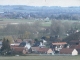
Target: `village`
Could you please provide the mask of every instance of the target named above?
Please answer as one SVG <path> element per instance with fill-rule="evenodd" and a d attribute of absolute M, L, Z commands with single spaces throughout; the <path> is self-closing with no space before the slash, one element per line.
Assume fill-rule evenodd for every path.
<path fill-rule="evenodd" d="M 49 45 L 51 46 L 47 46 L 48 41 L 44 40 L 46 39 L 41 39 L 41 41 L 39 41 L 36 39 L 34 40 L 30 39 L 26 39 L 20 40 L 22 39 L 17 39 L 15 40 L 14 41 L 14 42 L 10 44 L 10 49 L 11 47 L 12 54 L 19 55 L 26 55 L 31 54 L 36 55 L 34 54 L 39 55 L 70 55 L 74 56 L 75 55 L 79 55 L 80 53 L 80 40 L 72 40 L 68 42 L 62 41 L 58 42 L 60 41 L 56 42 L 53 42 Z M 2 46 L 2 39 L 0 42 L 0 50 Z M 80 32 L 76 32 L 74 35 L 78 36 L 75 34 L 79 34 Z M 1 51 L 0 53 L 1 55 Z"/>

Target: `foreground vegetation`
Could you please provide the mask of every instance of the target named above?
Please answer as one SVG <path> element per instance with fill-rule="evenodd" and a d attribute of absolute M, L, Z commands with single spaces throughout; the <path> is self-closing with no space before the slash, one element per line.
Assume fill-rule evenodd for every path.
<path fill-rule="evenodd" d="M 11 57 L 7 56 L 9 57 L 1 56 L 0 55 L 0 60 L 80 60 L 80 56 L 13 56 Z"/>

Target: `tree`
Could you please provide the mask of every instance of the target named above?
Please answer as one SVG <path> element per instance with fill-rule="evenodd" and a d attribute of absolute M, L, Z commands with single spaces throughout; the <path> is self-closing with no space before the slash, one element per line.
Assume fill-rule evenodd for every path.
<path fill-rule="evenodd" d="M 8 43 L 13 43 L 14 41 L 13 37 L 11 36 L 5 36 L 5 40 L 8 40 L 10 42 Z"/>
<path fill-rule="evenodd" d="M 4 55 L 9 54 L 10 50 L 11 50 L 10 45 L 10 44 L 9 40 L 4 38 L 2 44 L 1 50 L 1 54 Z"/>
<path fill-rule="evenodd" d="M 19 38 L 25 39 L 29 39 L 30 37 L 30 32 L 27 32 L 27 31 L 22 35 L 23 36 Z"/>
<path fill-rule="evenodd" d="M 63 35 L 61 34 L 64 33 L 64 26 L 62 22 L 61 21 L 53 20 L 51 26 L 50 30 L 51 28 L 50 32 L 52 37 L 53 35 L 54 37 L 57 36 Z"/>

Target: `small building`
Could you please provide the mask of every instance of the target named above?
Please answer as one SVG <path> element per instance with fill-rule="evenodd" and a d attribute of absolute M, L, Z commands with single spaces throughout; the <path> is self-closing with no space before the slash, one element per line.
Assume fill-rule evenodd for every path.
<path fill-rule="evenodd" d="M 80 54 L 80 44 L 78 45 L 72 45 L 69 47 L 75 49 L 79 52 L 77 53 Z"/>
<path fill-rule="evenodd" d="M 78 55 L 78 51 L 75 49 L 67 48 L 63 48 L 60 50 L 60 54 L 70 55 L 74 55 L 72 56 L 77 55 Z"/>
<path fill-rule="evenodd" d="M 24 47 L 13 47 L 11 48 L 13 52 L 13 54 L 24 54 L 28 53 L 28 49 Z"/>
<path fill-rule="evenodd" d="M 54 55 L 54 51 L 50 48 L 49 50 L 48 48 L 47 54 L 49 54 Z"/>
<path fill-rule="evenodd" d="M 14 46 L 17 47 L 21 44 L 19 43 L 11 43 L 10 46 Z"/>
<path fill-rule="evenodd" d="M 19 46 L 20 47 L 25 47 L 26 49 L 26 46 L 29 50 L 31 47 L 30 43 L 25 42 L 21 42 Z"/>
<path fill-rule="evenodd" d="M 36 53 L 37 54 L 40 47 L 31 47 L 32 53 Z"/>
<path fill-rule="evenodd" d="M 14 43 L 21 43 L 23 41 L 21 39 L 18 39 L 14 40 Z"/>
<path fill-rule="evenodd" d="M 52 49 L 50 48 L 39 48 L 38 52 L 41 54 L 49 54 L 54 55 L 54 53 Z"/>
<path fill-rule="evenodd" d="M 54 42 L 56 43 L 52 43 L 52 47 L 54 48 L 51 48 L 55 50 L 55 53 L 57 53 L 61 50 L 60 49 L 64 48 L 64 45 L 68 44 L 65 42 Z"/>
<path fill-rule="evenodd" d="M 30 39 L 23 39 L 23 41 L 31 44 L 32 47 L 34 43 L 34 40 Z"/>

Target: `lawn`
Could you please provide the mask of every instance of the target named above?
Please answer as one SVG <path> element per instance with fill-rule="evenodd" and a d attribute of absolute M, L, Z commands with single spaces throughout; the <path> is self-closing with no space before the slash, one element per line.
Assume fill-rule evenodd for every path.
<path fill-rule="evenodd" d="M 80 60 L 80 56 L 18 56 L 6 57 L 7 56 L 4 57 L 0 56 L 0 60 Z"/>

